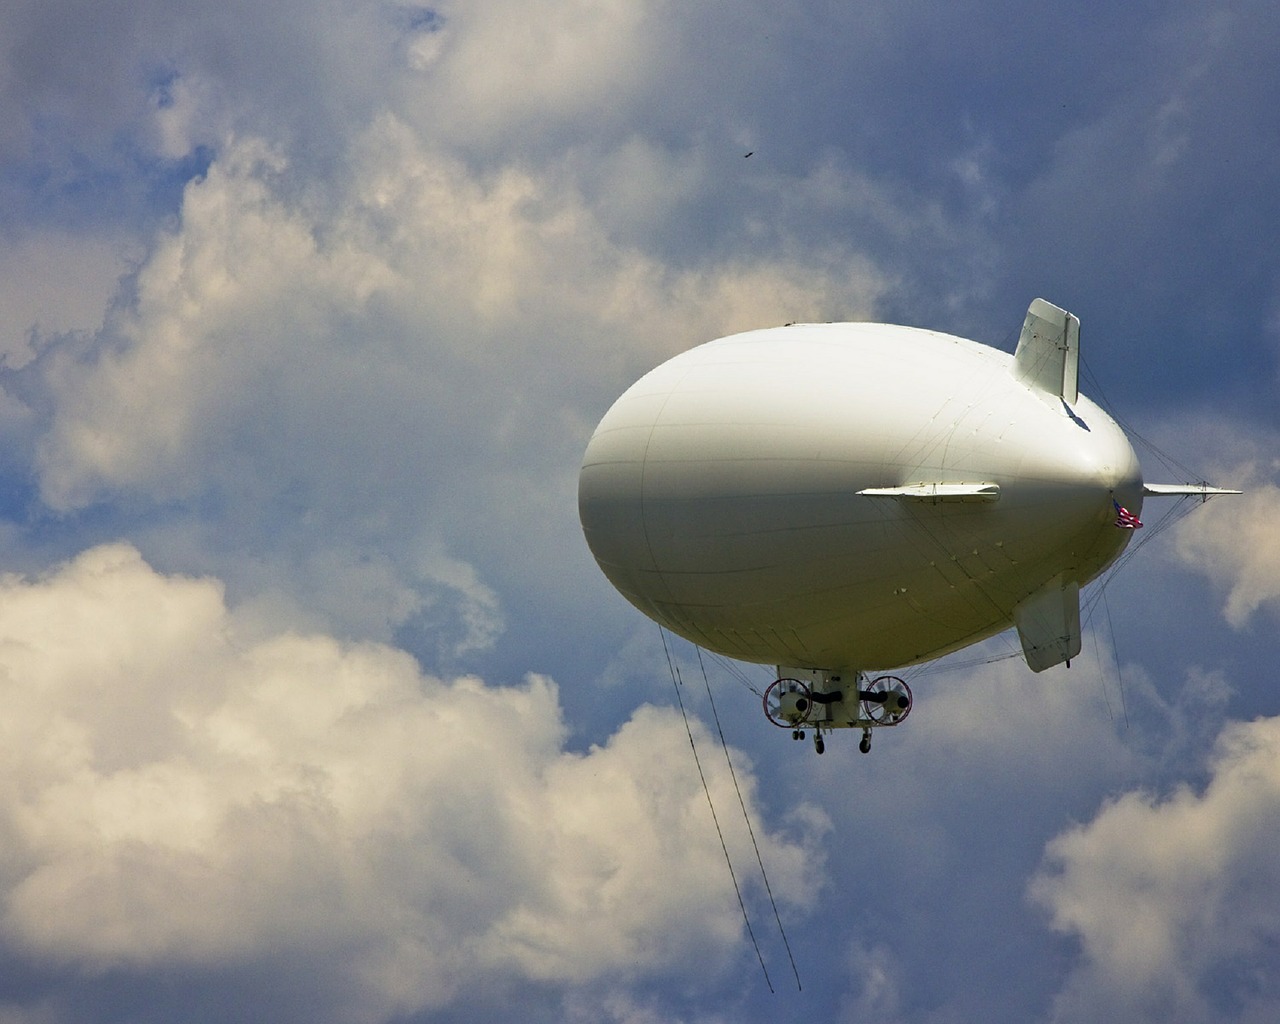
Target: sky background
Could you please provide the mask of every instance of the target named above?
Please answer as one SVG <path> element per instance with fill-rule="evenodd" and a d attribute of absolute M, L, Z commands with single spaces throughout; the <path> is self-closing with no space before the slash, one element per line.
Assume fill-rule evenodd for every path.
<path fill-rule="evenodd" d="M 362 0 L 10 0 L 0 12 L 0 1022 L 713 1022 L 806 1019 L 867 1024 L 1274 1021 L 1280 1014 L 1280 695 L 1274 666 L 1280 597 L 1280 265 L 1273 238 L 1280 219 L 1280 8 L 1271 2 L 1024 3 L 497 0 L 420 5 Z M 912 674 L 916 711 L 863 758 L 852 736 L 834 735 L 822 759 L 763 720 L 756 695 L 770 670 L 726 664 L 671 642 L 699 754 L 773 992 L 745 929 L 655 627 L 613 592 L 588 555 L 575 514 L 578 461 L 596 421 L 633 379 L 684 348 L 738 330 L 800 320 L 871 319 L 929 327 L 1012 349 L 1029 301 L 1040 295 L 1081 317 L 1086 391 L 1132 429 L 1148 480 L 1207 479 L 1248 493 L 1194 508 L 1148 502 L 1141 549 L 1087 599 L 1085 653 L 1072 666 L 1032 676 L 1004 636 Z M 719 742 L 709 688 L 804 989 L 798 992 Z"/>

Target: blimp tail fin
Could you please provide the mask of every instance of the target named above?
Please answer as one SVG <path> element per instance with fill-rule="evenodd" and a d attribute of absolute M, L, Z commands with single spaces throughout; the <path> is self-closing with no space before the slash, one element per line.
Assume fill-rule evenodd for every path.
<path fill-rule="evenodd" d="M 1081 651 L 1081 628 L 1079 598 L 1079 584 L 1075 581 L 1055 578 L 1021 602 L 1014 610 L 1014 620 L 1027 663 L 1033 672 L 1039 672 L 1075 657 Z"/>
<path fill-rule="evenodd" d="M 1079 320 L 1072 314 L 1038 297 L 1030 304 L 1015 353 L 1014 371 L 1017 376 L 1031 386 L 1061 398 L 1070 405 L 1076 404 L 1078 396 Z"/>

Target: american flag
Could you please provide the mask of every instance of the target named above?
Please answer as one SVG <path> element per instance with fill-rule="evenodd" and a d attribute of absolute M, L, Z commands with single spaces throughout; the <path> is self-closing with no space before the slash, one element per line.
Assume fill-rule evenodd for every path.
<path fill-rule="evenodd" d="M 1115 527 L 1126 529 L 1133 529 L 1142 528 L 1143 524 L 1137 516 L 1132 513 L 1113 499 L 1113 504 L 1115 508 L 1117 516 L 1115 523 Z"/>

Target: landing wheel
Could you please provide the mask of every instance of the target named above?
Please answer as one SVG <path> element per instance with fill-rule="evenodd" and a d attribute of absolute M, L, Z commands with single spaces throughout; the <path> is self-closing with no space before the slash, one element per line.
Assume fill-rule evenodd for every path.
<path fill-rule="evenodd" d="M 819 755 L 823 754 L 825 749 L 825 743 L 820 733 L 815 732 L 814 743 L 815 752 Z"/>
<path fill-rule="evenodd" d="M 808 721 L 813 709 L 811 690 L 804 682 L 793 678 L 779 678 L 769 685 L 763 696 L 764 713 L 771 723 L 778 727 L 792 729 L 794 739 L 801 739 L 805 736 L 802 727 Z"/>
<path fill-rule="evenodd" d="M 871 733 L 869 729 L 864 731 L 863 736 L 859 744 L 859 748 L 862 753 L 865 754 L 869 753 L 871 748 Z"/>

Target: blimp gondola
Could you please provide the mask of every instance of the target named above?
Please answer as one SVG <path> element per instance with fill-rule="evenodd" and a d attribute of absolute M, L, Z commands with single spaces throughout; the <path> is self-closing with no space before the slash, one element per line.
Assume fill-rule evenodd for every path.
<path fill-rule="evenodd" d="M 586 448 L 579 479 L 579 513 L 587 544 L 610 583 L 643 614 L 695 644 L 731 658 L 776 666 L 777 679 L 764 695 L 764 713 L 798 738 L 809 728 L 821 753 L 823 732 L 836 728 L 860 728 L 864 753 L 876 728 L 901 724 L 913 706 L 908 684 L 888 672 L 938 658 L 1013 627 L 1033 673 L 1067 663 L 1081 651 L 1080 589 L 1117 560 L 1139 526 L 1145 496 L 1234 493 L 1202 484 L 1146 484 L 1129 437 L 1103 409 L 1078 391 L 1079 319 L 1042 298 L 1031 302 L 1014 353 L 932 330 L 879 323 L 794 324 L 728 336 L 683 352 L 641 377 L 605 413 Z"/>

